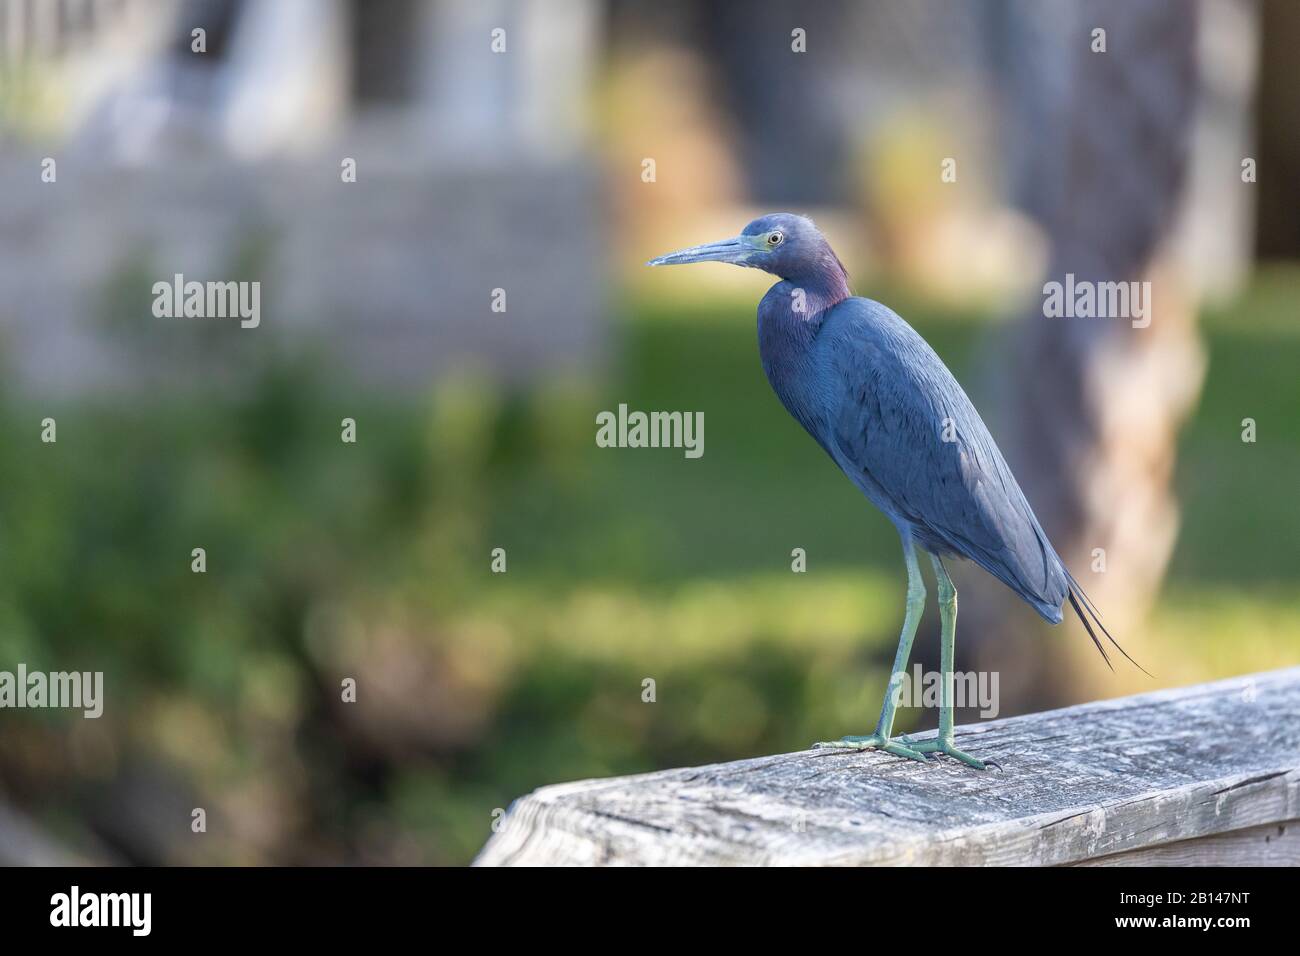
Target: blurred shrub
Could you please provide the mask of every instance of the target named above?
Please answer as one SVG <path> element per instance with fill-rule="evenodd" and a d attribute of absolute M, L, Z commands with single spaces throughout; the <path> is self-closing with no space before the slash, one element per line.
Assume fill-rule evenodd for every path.
<path fill-rule="evenodd" d="M 268 358 L 237 391 L 177 394 L 160 401 L 81 400 L 58 407 L 0 395 L 0 668 L 104 670 L 107 704 L 98 722 L 58 710 L 0 713 L 0 788 L 68 845 L 97 858 L 153 863 L 465 863 L 490 835 L 494 811 L 541 784 L 796 749 L 817 738 L 871 729 L 898 625 L 902 582 L 893 534 L 775 405 L 753 355 L 752 301 L 700 315 L 643 306 L 626 326 L 622 362 L 608 381 L 559 380 L 511 393 L 471 374 L 442 382 L 415 402 L 350 395 L 326 366 Z M 1292 536 L 1252 537 L 1249 529 L 1293 525 L 1297 511 L 1276 511 L 1298 448 L 1292 418 L 1274 419 L 1260 394 L 1292 395 L 1298 386 L 1282 356 L 1300 353 L 1293 326 L 1248 327 L 1217 317 L 1209 325 L 1213 363 L 1205 407 L 1184 442 L 1188 553 L 1175 560 L 1174 600 L 1137 644 L 1147 665 L 1171 684 L 1294 662 L 1300 630 Z M 706 456 L 690 462 L 671 450 L 597 450 L 595 413 L 618 406 L 706 411 Z M 980 331 L 974 322 L 939 322 L 908 310 L 945 356 L 965 357 Z M 1243 414 L 1260 416 L 1267 441 L 1225 456 Z M 791 547 L 808 549 L 809 574 L 790 573 Z M 58 443 L 40 442 L 40 420 L 57 418 Z M 208 833 L 190 833 L 192 808 L 208 811 Z M 339 440 L 343 417 L 357 419 L 357 444 Z M 1178 601 L 1194 589 L 1196 635 Z M 193 548 L 206 548 L 207 573 L 191 572 Z M 506 550 L 508 572 L 492 574 L 490 553 Z M 341 701 L 341 681 L 357 680 L 357 702 Z M 931 641 L 938 624 L 927 616 L 917 647 Z"/>

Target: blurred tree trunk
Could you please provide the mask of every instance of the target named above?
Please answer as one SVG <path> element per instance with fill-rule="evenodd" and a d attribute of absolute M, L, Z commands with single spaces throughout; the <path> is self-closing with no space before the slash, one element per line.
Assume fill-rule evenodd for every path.
<path fill-rule="evenodd" d="M 1195 330 L 1194 291 L 1172 260 L 1190 178 L 1192 132 L 1198 104 L 1198 4 L 1175 0 L 1096 0 L 1083 6 L 1017 2 L 1008 9 L 1009 49 L 1021 54 L 1009 68 L 1009 101 L 1022 152 L 1013 168 L 1018 201 L 1040 223 L 1049 244 L 1047 281 L 1150 282 L 1149 327 L 1137 328 L 1126 318 L 1047 318 L 1041 296 L 1008 329 L 999 354 L 1000 412 L 997 430 L 1006 454 L 1051 539 L 1118 639 L 1141 661 L 1141 634 L 1134 627 L 1153 601 L 1177 537 L 1178 509 L 1171 489 L 1178 428 L 1193 407 L 1203 378 L 1204 361 Z M 1003 695 L 1020 709 L 1036 709 L 1093 691 L 1024 617 L 1011 612 L 1007 595 L 971 588 L 963 607 L 973 666 L 1001 671 Z M 1105 29 L 1105 52 L 1093 52 L 1096 28 Z M 1235 181 L 1236 163 L 1220 174 Z"/>
<path fill-rule="evenodd" d="M 1258 238 L 1260 258 L 1300 259 L 1300 218 L 1295 214 L 1300 205 L 1300 99 L 1295 89 L 1296 50 L 1300 48 L 1300 5 L 1293 0 L 1266 0 L 1261 5 L 1261 34 L 1262 44 L 1257 115 L 1260 124 L 1258 154 L 1260 177 Z"/>

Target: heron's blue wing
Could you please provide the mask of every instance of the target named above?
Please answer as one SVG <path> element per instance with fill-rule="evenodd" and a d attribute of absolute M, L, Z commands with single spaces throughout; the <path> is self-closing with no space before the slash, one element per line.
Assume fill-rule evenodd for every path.
<path fill-rule="evenodd" d="M 938 553 L 956 553 L 973 561 L 1011 587 L 1050 621 L 1059 622 L 1068 587 L 1067 575 L 988 430 L 959 384 L 928 344 L 903 320 L 881 304 L 854 297 L 832 308 L 818 336 L 813 357 L 823 403 L 823 441 L 842 468 L 882 511 L 909 524 L 920 545 Z"/>

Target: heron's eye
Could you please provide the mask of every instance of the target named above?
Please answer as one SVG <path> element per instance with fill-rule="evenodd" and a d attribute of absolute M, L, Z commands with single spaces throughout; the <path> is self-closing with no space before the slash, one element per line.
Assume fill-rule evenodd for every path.
<path fill-rule="evenodd" d="M 767 241 L 770 246 L 775 246 L 781 243 L 783 239 L 781 232 L 772 232 L 767 236 Z"/>

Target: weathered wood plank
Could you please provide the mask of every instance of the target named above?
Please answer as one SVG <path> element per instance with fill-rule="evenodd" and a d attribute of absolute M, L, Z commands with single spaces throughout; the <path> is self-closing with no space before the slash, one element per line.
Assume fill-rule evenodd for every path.
<path fill-rule="evenodd" d="M 1072 866 L 1098 867 L 1244 866 L 1295 866 L 1300 864 L 1300 819 L 1278 824 L 1269 824 L 1155 846 L 1078 862 Z"/>
<path fill-rule="evenodd" d="M 958 747 L 1001 764 L 1001 770 L 975 771 L 942 757 L 925 765 L 872 752 L 810 751 L 626 777 L 547 786 L 515 802 L 475 865 L 615 864 L 942 865 L 1054 865 L 1074 863 L 1300 819 L 1300 667 L 958 728 Z M 1280 852 L 1295 854 L 1296 841 L 1286 840 Z"/>

